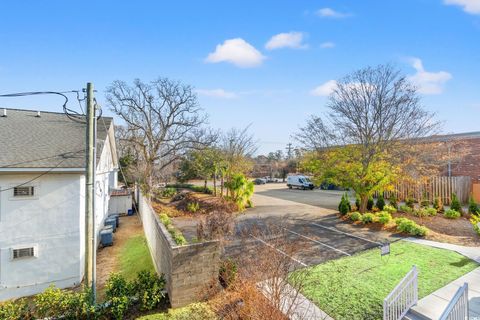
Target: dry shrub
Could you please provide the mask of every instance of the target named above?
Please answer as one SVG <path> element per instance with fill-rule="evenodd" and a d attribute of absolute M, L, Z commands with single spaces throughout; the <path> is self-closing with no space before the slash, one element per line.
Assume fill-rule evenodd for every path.
<path fill-rule="evenodd" d="M 222 290 L 219 285 L 210 287 L 210 303 L 220 319 L 265 319 L 282 320 L 290 318 L 300 301 L 299 294 L 305 284 L 307 271 L 303 270 L 294 274 L 290 273 L 302 266 L 297 262 L 290 258 L 301 249 L 298 242 L 289 240 L 288 233 L 282 227 L 269 227 L 262 230 L 249 227 L 242 237 L 242 245 L 245 249 L 241 256 L 235 258 L 238 268 L 238 273 L 236 278 L 227 289 Z M 302 315 L 295 314 L 295 319 L 302 319 Z M 265 241 L 268 245 L 258 239 Z"/>
<path fill-rule="evenodd" d="M 234 215 L 231 213 L 218 211 L 214 211 L 204 217 L 198 222 L 197 227 L 197 239 L 201 241 L 206 240 L 222 240 L 231 235 L 232 235 L 234 228 Z"/>

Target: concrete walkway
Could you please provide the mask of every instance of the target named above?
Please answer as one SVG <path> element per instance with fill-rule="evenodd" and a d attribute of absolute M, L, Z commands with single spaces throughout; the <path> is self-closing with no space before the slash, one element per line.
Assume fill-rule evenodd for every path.
<path fill-rule="evenodd" d="M 466 281 L 469 287 L 469 312 L 472 319 L 480 318 L 480 267 L 479 267 L 429 295 L 419 300 L 418 304 L 411 309 L 407 317 L 411 319 L 438 319 L 441 315 L 456 292 Z M 476 247 L 468 247 L 414 238 L 407 238 L 405 240 L 420 244 L 427 245 L 434 247 L 455 251 L 479 263 L 480 263 L 480 248 Z"/>

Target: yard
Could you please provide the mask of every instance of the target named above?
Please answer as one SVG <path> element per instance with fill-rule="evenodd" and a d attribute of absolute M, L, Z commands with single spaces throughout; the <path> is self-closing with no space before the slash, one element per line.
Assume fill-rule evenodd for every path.
<path fill-rule="evenodd" d="M 305 272 L 305 280 L 302 293 L 330 316 L 336 319 L 382 319 L 382 301 L 415 264 L 419 271 L 419 298 L 423 297 L 476 268 L 478 264 L 463 256 L 454 252 L 411 243 L 404 241 L 392 243 L 390 255 L 381 257 L 379 249 L 372 249 L 352 256 L 330 261 L 298 272 Z"/>
<path fill-rule="evenodd" d="M 99 249 L 97 256 L 97 277 L 99 294 L 100 300 L 103 296 L 105 283 L 109 276 L 113 272 L 118 272 L 128 280 L 131 280 L 136 277 L 138 271 L 145 270 L 154 271 L 153 265 L 141 224 L 137 216 L 126 216 L 120 218 L 120 225 L 114 235 L 114 246 Z"/>

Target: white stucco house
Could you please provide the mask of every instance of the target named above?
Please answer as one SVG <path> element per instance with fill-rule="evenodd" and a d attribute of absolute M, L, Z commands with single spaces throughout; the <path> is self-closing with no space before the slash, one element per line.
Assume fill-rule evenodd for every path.
<path fill-rule="evenodd" d="M 6 117 L 0 112 L 0 301 L 39 293 L 52 284 L 60 288 L 72 287 L 81 283 L 84 274 L 85 236 L 85 155 L 86 124 L 70 120 L 64 113 L 41 112 L 6 108 Z M 97 170 L 95 188 L 95 216 L 97 234 L 102 227 L 104 220 L 108 214 L 110 191 L 117 186 L 117 170 L 118 166 L 112 118 L 99 119 L 97 126 Z"/>

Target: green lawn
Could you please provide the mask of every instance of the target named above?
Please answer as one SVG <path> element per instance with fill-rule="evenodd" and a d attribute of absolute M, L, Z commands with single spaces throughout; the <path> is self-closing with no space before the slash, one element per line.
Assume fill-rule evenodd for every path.
<path fill-rule="evenodd" d="M 136 276 L 139 271 L 146 270 L 150 271 L 155 272 L 150 253 L 144 235 L 138 235 L 127 240 L 127 241 L 120 251 L 119 272 L 128 280 L 133 280 Z"/>
<path fill-rule="evenodd" d="M 474 269 L 479 265 L 468 258 L 454 252 L 411 243 L 404 241 L 399 241 L 391 245 L 391 256 L 381 257 L 379 249 L 372 249 L 353 256 L 339 259 L 296 272 L 293 276 L 305 271 L 306 283 L 302 293 L 316 304 L 324 311 L 337 320 L 344 319 L 382 319 L 383 300 L 415 264 L 419 271 L 419 298 L 423 297 Z"/>

